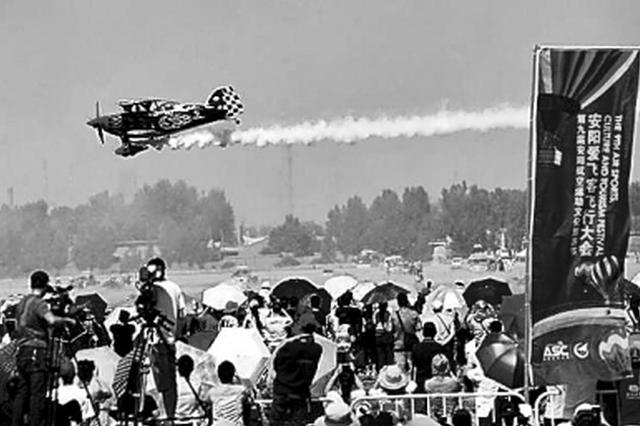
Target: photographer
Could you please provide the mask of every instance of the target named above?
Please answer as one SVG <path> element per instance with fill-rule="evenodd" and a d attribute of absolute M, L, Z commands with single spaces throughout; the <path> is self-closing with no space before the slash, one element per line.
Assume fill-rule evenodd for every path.
<path fill-rule="evenodd" d="M 54 289 L 49 285 L 49 277 L 46 272 L 39 270 L 31 274 L 30 281 L 31 293 L 23 298 L 19 303 L 16 309 L 17 328 L 16 333 L 18 348 L 16 359 L 18 374 L 16 395 L 14 400 L 12 422 L 12 426 L 23 426 L 25 413 L 30 413 L 30 426 L 41 426 L 45 424 L 46 418 L 46 406 L 44 402 L 47 389 L 47 346 L 50 327 L 75 324 L 75 320 L 56 316 L 52 312 L 49 306 L 42 298 Z"/>
<path fill-rule="evenodd" d="M 149 260 L 146 266 L 155 295 L 153 308 L 157 313 L 159 328 L 161 335 L 152 347 L 151 362 L 157 388 L 162 394 L 167 416 L 172 419 L 175 414 L 177 399 L 176 368 L 176 355 L 175 340 L 179 338 L 180 322 L 184 317 L 186 306 L 184 296 L 179 286 L 175 283 L 166 279 L 166 264 L 160 257 Z"/>

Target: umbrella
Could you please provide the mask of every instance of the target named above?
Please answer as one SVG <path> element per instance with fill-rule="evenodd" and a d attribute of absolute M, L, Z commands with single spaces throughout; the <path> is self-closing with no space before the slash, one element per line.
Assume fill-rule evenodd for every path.
<path fill-rule="evenodd" d="M 194 369 L 190 377 L 191 384 L 192 383 L 196 389 L 200 383 L 215 383 L 215 361 L 213 356 L 205 350 L 202 350 L 191 345 L 178 341 L 176 344 L 176 360 L 178 360 L 181 356 L 186 355 L 190 356 L 194 362 Z"/>
<path fill-rule="evenodd" d="M 201 331 L 193 334 L 187 338 L 188 344 L 198 349 L 205 351 L 209 348 L 217 335 L 217 331 Z"/>
<path fill-rule="evenodd" d="M 289 299 L 294 297 L 301 301 L 306 295 L 313 293 L 318 293 L 319 289 L 309 280 L 305 278 L 287 278 L 276 284 L 271 293 L 274 296 L 281 299 Z"/>
<path fill-rule="evenodd" d="M 354 300 L 361 301 L 364 296 L 376 287 L 376 286 L 373 282 L 369 281 L 364 281 L 366 282 L 361 282 L 356 285 L 352 290 Z"/>
<path fill-rule="evenodd" d="M 263 341 L 261 336 L 255 328 L 222 328 L 211 346 L 207 352 L 212 355 L 216 364 L 217 365 L 226 360 L 233 363 L 240 378 L 254 385 L 267 364 L 271 354 Z"/>
<path fill-rule="evenodd" d="M 312 382 L 311 391 L 311 395 L 314 397 L 319 397 L 324 396 L 325 386 L 333 373 L 337 365 L 337 344 L 331 340 L 317 334 L 314 334 L 314 341 L 322 346 L 322 352 L 315 375 Z M 271 355 L 269 363 L 270 375 L 273 375 L 273 365 L 278 349 Z M 288 341 L 295 340 L 297 337 L 292 338 L 287 340 Z"/>
<path fill-rule="evenodd" d="M 313 294 L 317 295 L 320 299 L 320 311 L 325 315 L 329 314 L 331 310 L 331 306 L 332 300 L 331 296 L 325 289 L 321 288 L 315 291 L 314 293 L 310 293 L 302 297 L 298 307 L 300 312 L 302 307 L 309 304 L 309 300 Z"/>
<path fill-rule="evenodd" d="M 324 285 L 324 289 L 330 294 L 333 299 L 336 299 L 343 294 L 348 291 L 352 289 L 358 285 L 358 281 L 354 278 L 345 274 L 344 276 L 339 276 L 333 277 L 327 280 Z"/>
<path fill-rule="evenodd" d="M 523 351 L 515 340 L 503 333 L 489 333 L 485 338 L 476 352 L 476 356 L 486 376 L 511 389 L 522 387 L 524 383 L 525 360 Z"/>
<path fill-rule="evenodd" d="M 246 299 L 245 294 L 239 289 L 231 285 L 223 283 L 204 291 L 202 298 L 202 303 L 216 310 L 228 310 L 237 309 Z"/>
<path fill-rule="evenodd" d="M 504 297 L 498 316 L 504 327 L 504 331 L 510 335 L 514 335 L 520 338 L 524 337 L 525 329 L 524 304 L 524 294 L 518 294 L 516 295 Z"/>
<path fill-rule="evenodd" d="M 401 293 L 409 294 L 409 290 L 402 287 L 397 284 L 391 282 L 387 282 L 376 286 L 366 294 L 362 297 L 362 303 L 367 304 L 371 304 L 384 302 L 388 302 L 395 299 Z"/>
<path fill-rule="evenodd" d="M 75 305 L 83 305 L 91 311 L 95 317 L 99 320 L 104 320 L 105 314 L 108 304 L 106 300 L 98 293 L 94 292 L 94 293 L 83 294 L 76 296 L 75 301 Z"/>
<path fill-rule="evenodd" d="M 472 306 L 477 300 L 483 300 L 495 307 L 502 303 L 502 297 L 512 295 L 511 289 L 507 283 L 496 278 L 490 277 L 483 279 L 472 281 L 464 291 L 463 296 L 468 307 Z"/>
<path fill-rule="evenodd" d="M 78 361 L 85 360 L 93 361 L 96 367 L 95 375 L 110 385 L 113 381 L 116 371 L 118 362 L 121 358 L 108 346 L 99 347 L 80 350 L 76 354 L 76 358 Z"/>
<path fill-rule="evenodd" d="M 467 309 L 466 303 L 461 291 L 454 287 L 446 286 L 441 286 L 429 294 L 425 299 L 425 306 L 432 308 L 435 302 L 441 305 L 444 310 L 450 310 L 459 311 L 463 316 Z"/>

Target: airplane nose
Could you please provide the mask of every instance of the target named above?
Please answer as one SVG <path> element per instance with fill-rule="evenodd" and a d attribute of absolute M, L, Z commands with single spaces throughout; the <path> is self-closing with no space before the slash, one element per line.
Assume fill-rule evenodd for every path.
<path fill-rule="evenodd" d="M 100 123 L 100 119 L 99 118 L 95 118 L 90 120 L 86 122 L 86 124 L 91 127 L 95 128 L 99 127 Z"/>

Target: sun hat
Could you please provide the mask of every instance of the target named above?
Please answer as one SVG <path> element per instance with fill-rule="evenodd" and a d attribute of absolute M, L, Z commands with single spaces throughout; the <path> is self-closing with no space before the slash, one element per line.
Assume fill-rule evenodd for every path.
<path fill-rule="evenodd" d="M 381 388 L 387 390 L 391 391 L 395 391 L 406 387 L 409 382 L 409 377 L 400 366 L 396 365 L 389 365 L 384 367 L 380 370 L 379 377 L 379 384 Z"/>

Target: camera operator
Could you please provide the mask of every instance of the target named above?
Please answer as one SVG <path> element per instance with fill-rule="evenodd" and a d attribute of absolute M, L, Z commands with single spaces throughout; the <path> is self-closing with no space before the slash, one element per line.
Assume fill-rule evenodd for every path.
<path fill-rule="evenodd" d="M 17 390 L 13 406 L 12 426 L 22 426 L 24 422 L 24 415 L 30 412 L 30 426 L 41 426 L 45 424 L 46 418 L 46 404 L 44 403 L 47 389 L 47 346 L 50 327 L 75 324 L 75 320 L 54 315 L 43 297 L 54 289 L 49 284 L 49 276 L 45 271 L 39 270 L 32 273 L 30 279 L 31 293 L 25 296 L 19 303 L 16 309 L 17 328 L 16 333 L 18 348 L 16 359 L 18 373 L 17 382 Z"/>
<path fill-rule="evenodd" d="M 160 258 L 153 258 L 147 262 L 146 268 L 151 275 L 155 293 L 155 308 L 162 320 L 158 331 L 162 334 L 152 347 L 151 362 L 157 389 L 162 394 L 167 417 L 174 418 L 177 402 L 176 365 L 176 355 L 175 340 L 179 338 L 180 322 L 184 317 L 186 305 L 183 293 L 179 286 L 175 283 L 166 279 L 166 263 Z"/>

